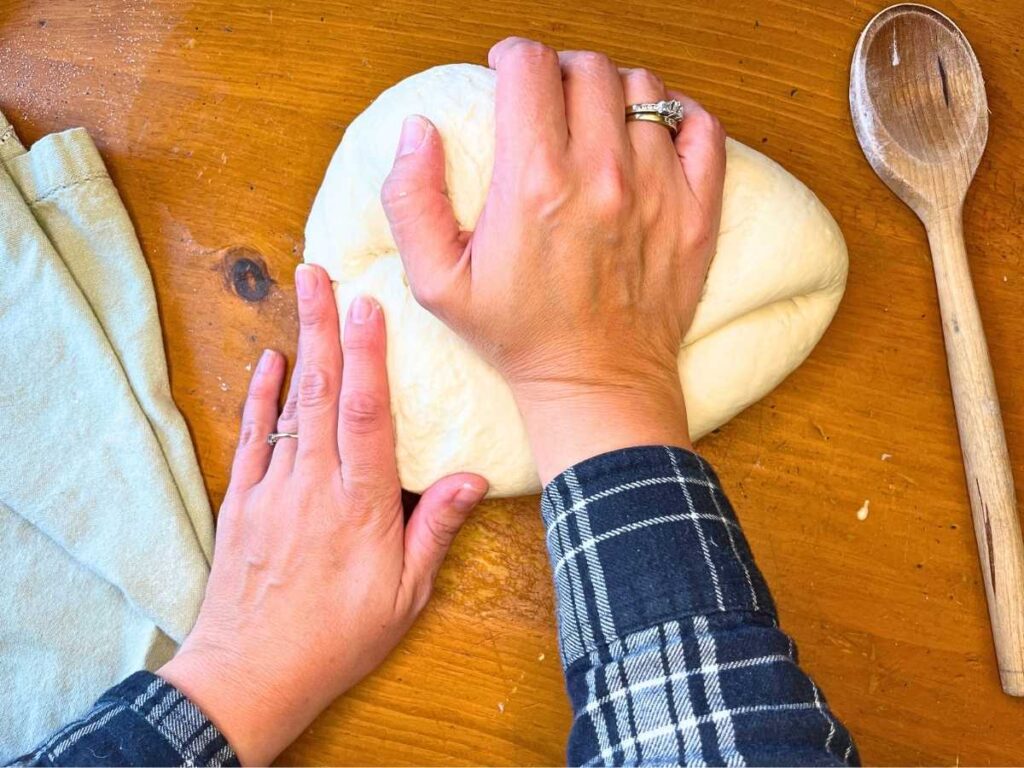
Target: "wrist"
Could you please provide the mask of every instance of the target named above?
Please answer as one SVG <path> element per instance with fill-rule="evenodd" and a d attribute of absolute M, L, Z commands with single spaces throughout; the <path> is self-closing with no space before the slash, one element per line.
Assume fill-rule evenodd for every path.
<path fill-rule="evenodd" d="M 187 641 L 179 653 L 155 673 L 174 686 L 204 713 L 227 740 L 243 765 L 268 765 L 291 741 L 288 703 L 280 699 L 280 692 L 273 691 L 253 674 L 252 665 L 245 663 L 228 650 L 202 647 Z"/>
<path fill-rule="evenodd" d="M 619 382 L 606 381 L 599 383 L 537 381 L 512 385 L 513 393 L 524 420 L 541 481 L 545 485 L 566 469 L 584 460 L 606 452 L 643 445 L 670 445 L 692 450 L 681 386 L 674 370 L 671 375 L 635 379 Z"/>

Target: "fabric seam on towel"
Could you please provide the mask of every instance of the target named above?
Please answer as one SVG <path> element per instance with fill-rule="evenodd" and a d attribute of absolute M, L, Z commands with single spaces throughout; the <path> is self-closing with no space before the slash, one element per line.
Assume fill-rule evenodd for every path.
<path fill-rule="evenodd" d="M 87 182 L 106 181 L 113 184 L 102 158 L 87 132 L 81 128 L 73 128 L 61 132 L 44 136 L 29 150 L 13 157 L 0 159 L 0 163 L 5 169 L 57 254 L 65 262 L 65 257 L 55 245 L 35 206 L 43 204 L 61 192 L 72 189 Z M 50 179 L 61 182 L 40 188 L 36 186 L 37 175 L 33 171 L 34 165 L 27 159 L 36 148 L 45 155 L 58 154 L 71 166 L 63 180 Z M 202 534 L 199 522 L 194 515 L 205 510 L 195 509 L 189 503 L 177 472 L 172 467 L 171 476 L 207 566 L 212 563 L 212 529 L 209 546 Z M 86 301 L 106 339 L 113 349 L 130 388 L 134 391 L 134 383 L 111 338 L 108 330 L 80 284 L 74 270 L 68 268 L 69 274 Z M 155 425 L 147 408 L 142 408 L 143 412 L 169 467 L 172 466 L 160 431 Z M 4 130 L 18 140 L 13 128 L 0 113 L 0 125 L 7 123 L 8 128 Z M 67 150 L 82 143 L 83 136 L 87 150 L 84 154 Z M 188 430 L 187 425 L 179 411 L 182 429 Z"/>
<path fill-rule="evenodd" d="M 67 274 L 68 278 L 80 295 L 98 334 L 110 348 L 114 363 L 125 387 L 132 393 L 136 408 L 143 421 L 149 428 L 149 433 L 157 449 L 166 461 L 166 454 L 152 423 L 136 399 L 123 362 L 112 349 L 109 336 L 75 278 L 39 222 L 34 212 L 26 203 L 26 209 L 46 243 L 57 258 L 55 264 Z M 112 585 L 130 605 L 150 620 L 176 642 L 180 642 L 172 627 L 166 626 L 158 612 L 131 597 L 120 585 L 97 569 L 90 563 L 86 563 L 77 557 L 75 552 L 69 549 L 35 521 L 22 517 L 29 523 L 80 563 L 83 568 Z M 199 535 L 185 505 L 172 473 L 168 472 L 172 486 L 177 492 L 182 512 L 198 548 L 201 558 L 208 563 L 199 540 Z M 24 196 L 8 167 L 4 165 L 0 169 L 10 182 L 14 192 L 24 201 Z M 19 512 L 5 500 L 4 505 L 20 516 Z M 68 187 L 76 186 L 72 182 Z"/>
<path fill-rule="evenodd" d="M 80 184 L 101 180 L 109 180 L 109 174 L 105 171 L 98 171 L 81 177 L 73 178 L 65 183 L 50 187 L 47 191 L 30 200 L 25 197 L 21 181 L 17 179 L 8 164 L 1 164 L 6 175 L 10 178 L 51 247 L 62 263 L 71 280 L 82 295 L 85 303 L 93 317 L 101 334 L 113 350 L 109 333 L 79 284 L 77 277 L 65 264 L 63 255 L 57 249 L 32 206 L 45 201 L 61 191 L 74 188 Z M 178 479 L 172 470 L 171 476 L 191 530 L 208 566 L 212 561 L 203 546 L 202 538 L 178 484 Z M 161 453 L 167 462 L 167 452 L 149 415 L 140 405 L 140 409 L 155 439 Z M 134 393 L 131 380 L 125 367 L 125 363 L 115 351 L 114 356 L 129 388 Z"/>
<path fill-rule="evenodd" d="M 75 179 L 67 183 L 53 187 L 34 198 L 25 201 L 30 206 L 46 200 L 61 191 L 69 189 L 79 185 L 94 181 L 107 179 L 110 177 L 105 173 L 98 173 L 86 177 Z"/>

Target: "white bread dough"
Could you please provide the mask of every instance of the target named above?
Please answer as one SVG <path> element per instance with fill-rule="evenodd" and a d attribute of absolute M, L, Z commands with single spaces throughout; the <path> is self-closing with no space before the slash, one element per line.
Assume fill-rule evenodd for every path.
<path fill-rule="evenodd" d="M 537 493 L 539 482 L 518 410 L 504 381 L 457 336 L 414 302 L 378 194 L 392 164 L 403 117 L 414 112 L 428 117 L 438 128 L 445 144 L 447 180 L 454 211 L 463 228 L 472 229 L 485 200 L 494 160 L 494 73 L 487 68 L 463 64 L 437 67 L 406 79 L 383 93 L 349 126 L 329 166 L 307 222 L 305 261 L 322 265 L 333 278 L 341 318 L 356 294 L 373 294 L 384 308 L 388 338 L 388 366 L 402 487 L 419 492 L 444 475 L 458 471 L 475 471 L 490 480 L 492 497 Z M 724 205 L 718 247 L 694 321 L 682 345 L 679 362 L 691 433 L 695 441 L 768 393 L 805 359 L 825 331 L 843 295 L 848 267 L 845 243 L 834 220 L 813 193 L 775 162 L 736 141 L 728 140 Z"/>

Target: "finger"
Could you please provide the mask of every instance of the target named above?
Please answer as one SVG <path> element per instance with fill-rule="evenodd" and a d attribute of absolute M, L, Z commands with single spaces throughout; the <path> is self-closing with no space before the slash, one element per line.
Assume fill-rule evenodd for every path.
<path fill-rule="evenodd" d="M 562 85 L 562 75 L 556 53 L 550 48 L 540 43 L 522 38 L 510 37 L 492 47 L 488 58 L 490 66 L 497 71 L 495 112 L 496 138 L 496 171 L 505 159 L 515 168 L 539 151 L 558 155 L 565 149 L 568 137 Z"/>
<path fill-rule="evenodd" d="M 413 114 L 404 121 L 394 165 L 382 188 L 381 200 L 406 271 L 413 294 L 419 303 L 429 310 L 438 310 L 445 299 L 459 301 L 469 273 L 465 238 L 456 219 L 447 194 L 443 143 L 435 126 L 425 118 Z"/>
<path fill-rule="evenodd" d="M 488 489 L 488 482 L 482 477 L 474 474 L 462 473 L 442 478 L 425 491 L 410 518 L 405 530 L 405 556 L 402 580 L 403 588 L 408 590 L 408 598 L 414 613 L 418 613 L 426 603 L 431 593 L 434 580 L 453 541 L 474 508 L 483 498 Z"/>
<path fill-rule="evenodd" d="M 267 442 L 267 437 L 274 429 L 280 392 L 284 375 L 284 358 L 274 350 L 267 349 L 263 353 L 252 376 L 243 410 L 240 435 L 231 471 L 230 484 L 232 489 L 245 490 L 259 482 L 265 475 L 271 458 L 272 448 Z"/>
<path fill-rule="evenodd" d="M 304 264 L 296 269 L 296 283 L 299 307 L 299 346 L 303 361 L 298 383 L 297 421 L 299 434 L 295 460 L 297 465 L 311 463 L 323 466 L 336 465 L 338 460 L 337 442 L 336 438 L 342 361 L 337 310 L 328 275 L 321 267 Z"/>
<path fill-rule="evenodd" d="M 683 106 L 684 116 L 674 143 L 676 153 L 691 191 L 705 209 L 713 212 L 720 210 L 725 171 L 725 133 L 719 121 L 693 99 L 677 91 L 668 90 L 669 97 L 678 100 Z"/>
<path fill-rule="evenodd" d="M 606 151 L 609 147 L 624 149 L 629 146 L 624 117 L 625 104 L 621 79 L 613 62 L 604 54 L 588 51 L 568 51 L 559 53 L 565 97 L 565 107 L 570 146 L 575 145 L 588 154 Z"/>
<path fill-rule="evenodd" d="M 338 433 L 344 487 L 351 497 L 358 500 L 377 499 L 399 491 L 386 364 L 386 339 L 383 313 L 376 301 L 361 295 L 352 302 L 345 324 L 344 337 L 345 373 L 342 381 Z"/>
<path fill-rule="evenodd" d="M 631 120 L 625 123 L 628 136 L 636 158 L 638 167 L 647 170 L 676 159 L 672 134 L 666 127 L 655 122 Z M 653 103 L 665 100 L 666 94 L 664 85 L 657 75 L 645 69 L 619 69 L 626 105 Z"/>
<path fill-rule="evenodd" d="M 299 347 L 291 374 L 289 387 L 284 406 L 279 415 L 275 431 L 297 433 L 298 427 L 298 384 L 302 367 L 302 353 Z M 269 472 L 276 472 L 280 471 L 290 473 L 293 467 L 298 444 L 296 439 L 284 439 L 278 441 L 273 448 Z"/>

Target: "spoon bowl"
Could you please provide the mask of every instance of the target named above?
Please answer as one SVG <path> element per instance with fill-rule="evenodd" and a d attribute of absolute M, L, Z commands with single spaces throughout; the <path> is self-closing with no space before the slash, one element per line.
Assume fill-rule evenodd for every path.
<path fill-rule="evenodd" d="M 850 90 L 851 110 L 856 133 L 872 168 L 897 195 L 922 217 L 934 208 L 961 205 L 985 147 L 988 130 L 988 106 L 980 65 L 964 35 L 948 17 L 924 5 L 902 4 L 885 9 L 869 21 L 854 52 Z"/>

